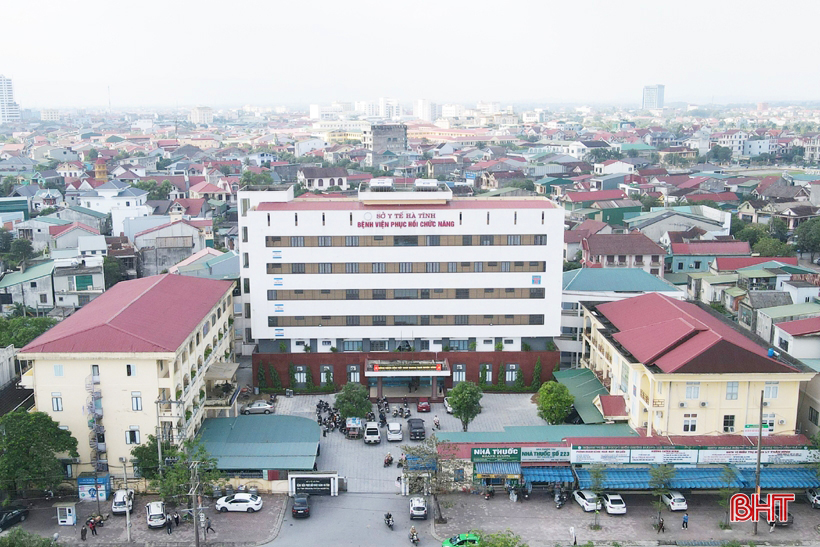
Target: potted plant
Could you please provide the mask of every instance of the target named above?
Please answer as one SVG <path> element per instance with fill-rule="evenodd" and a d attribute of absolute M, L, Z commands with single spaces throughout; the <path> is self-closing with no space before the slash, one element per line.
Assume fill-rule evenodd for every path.
<path fill-rule="evenodd" d="M 206 348 L 204 351 L 204 359 L 207 360 L 211 354 L 212 353 L 212 349 L 210 348 Z"/>
<path fill-rule="evenodd" d="M 204 389 L 200 389 L 199 395 L 200 399 L 200 400 L 204 400 L 206 397 L 206 393 Z"/>
<path fill-rule="evenodd" d="M 182 389 L 177 389 L 176 392 L 176 400 L 180 400 L 182 396 L 183 392 Z"/>
<path fill-rule="evenodd" d="M 185 412 L 185 417 L 187 422 L 188 421 L 190 420 L 192 416 L 192 412 L 191 409 L 187 409 Z"/>

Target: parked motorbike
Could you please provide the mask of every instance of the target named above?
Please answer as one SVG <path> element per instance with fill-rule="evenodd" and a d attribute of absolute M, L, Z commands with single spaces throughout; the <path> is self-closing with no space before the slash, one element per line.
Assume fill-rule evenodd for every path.
<path fill-rule="evenodd" d="M 556 510 L 561 508 L 565 505 L 568 496 L 564 492 L 560 491 L 556 491 L 554 501 L 555 499 Z"/>
<path fill-rule="evenodd" d="M 406 418 L 410 418 L 411 414 L 411 412 L 409 408 L 405 408 L 404 411 L 403 417 Z"/>
<path fill-rule="evenodd" d="M 393 417 L 397 417 L 399 414 L 399 409 L 398 407 L 393 410 L 392 415 Z"/>
<path fill-rule="evenodd" d="M 393 530 L 394 521 L 392 516 L 389 512 L 384 515 L 384 521 L 387 526 L 392 530 Z"/>

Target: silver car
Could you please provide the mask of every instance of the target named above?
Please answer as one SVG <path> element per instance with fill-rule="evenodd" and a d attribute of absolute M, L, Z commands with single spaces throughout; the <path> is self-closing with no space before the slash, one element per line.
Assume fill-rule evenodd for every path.
<path fill-rule="evenodd" d="M 273 412 L 274 407 L 269 401 L 263 400 L 258 400 L 244 406 L 241 410 L 242 414 L 248 415 L 251 414 L 269 414 Z"/>

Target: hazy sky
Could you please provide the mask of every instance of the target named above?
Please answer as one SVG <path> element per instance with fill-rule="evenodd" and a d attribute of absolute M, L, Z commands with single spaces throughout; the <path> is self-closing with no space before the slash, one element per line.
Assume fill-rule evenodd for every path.
<path fill-rule="evenodd" d="M 721 103 L 820 99 L 820 65 L 817 61 L 816 23 L 820 10 L 817 0 L 776 3 L 751 0 L 627 1 L 488 1 L 412 0 L 349 1 L 301 0 L 164 1 L 29 0 L 4 3 L 0 74 L 13 78 L 16 98 L 23 108 L 106 106 L 109 85 L 113 107 L 195 105 L 226 106 L 325 103 L 335 100 L 375 100 L 380 96 L 396 97 L 407 104 L 421 96 L 440 103 L 487 101 L 545 103 L 639 103 L 643 85 L 665 83 L 665 102 Z"/>

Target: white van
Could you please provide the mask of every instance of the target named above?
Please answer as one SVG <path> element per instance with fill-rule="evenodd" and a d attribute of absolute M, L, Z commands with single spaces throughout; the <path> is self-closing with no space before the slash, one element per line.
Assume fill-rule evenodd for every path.
<path fill-rule="evenodd" d="M 379 428 L 377 422 L 368 422 L 365 424 L 364 441 L 367 444 L 379 444 L 381 441 L 381 436 Z"/>

